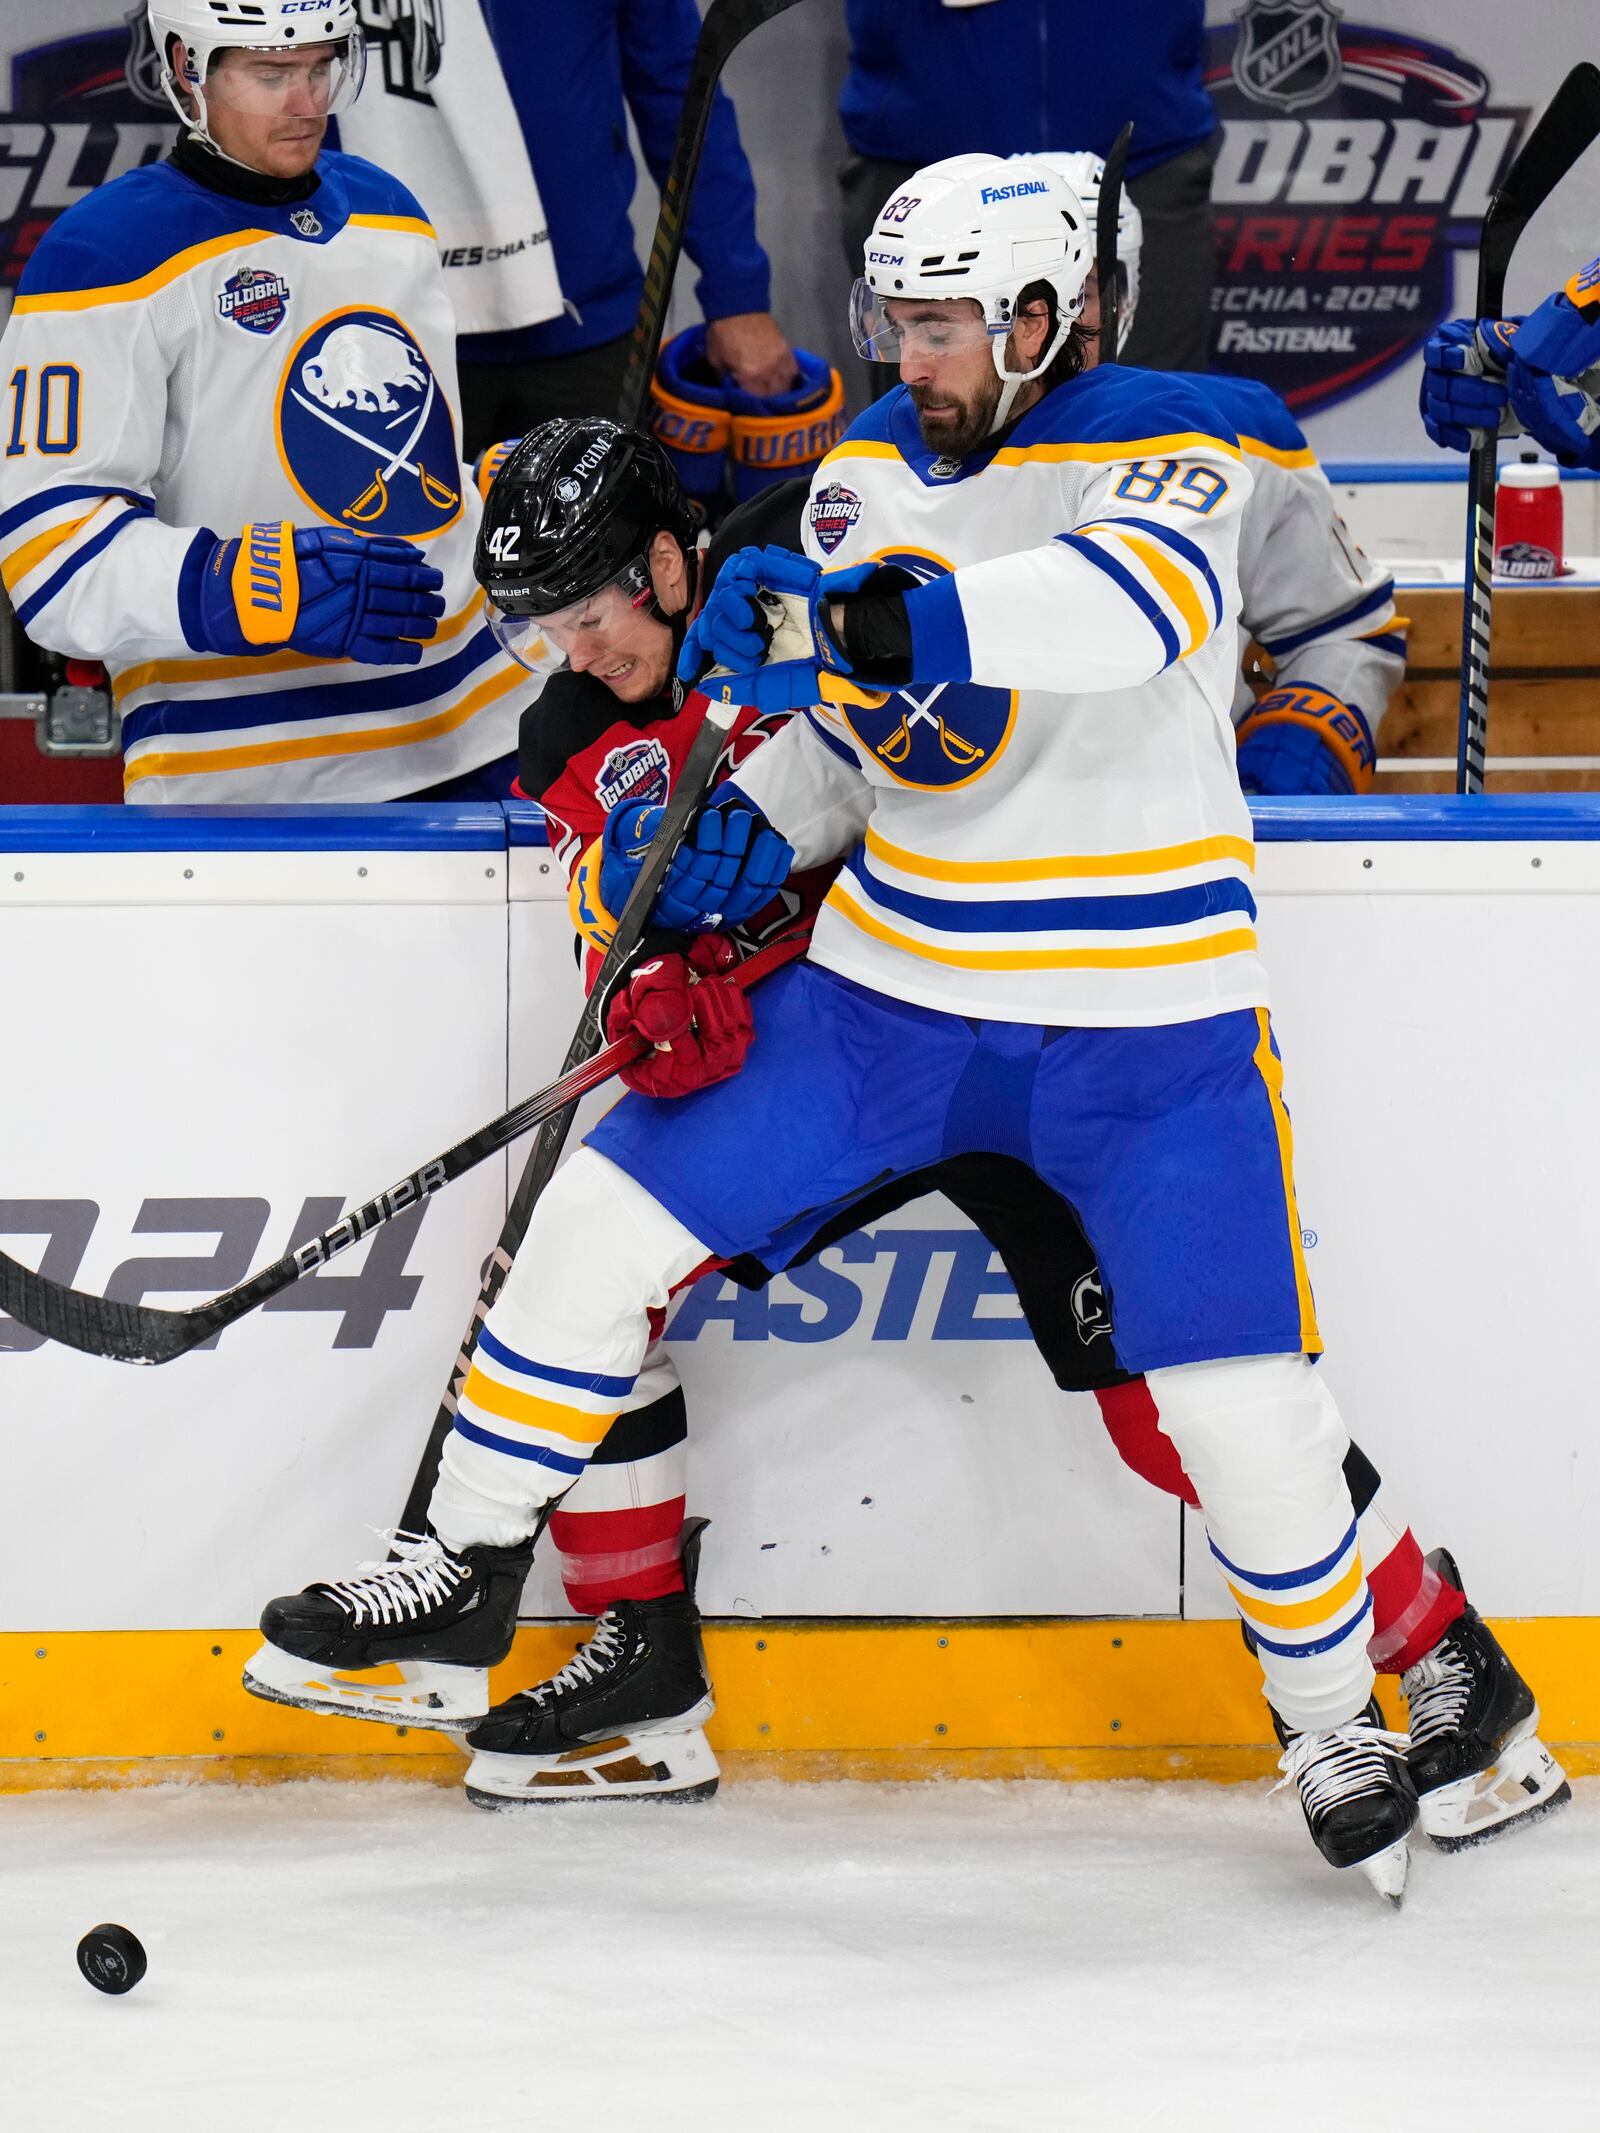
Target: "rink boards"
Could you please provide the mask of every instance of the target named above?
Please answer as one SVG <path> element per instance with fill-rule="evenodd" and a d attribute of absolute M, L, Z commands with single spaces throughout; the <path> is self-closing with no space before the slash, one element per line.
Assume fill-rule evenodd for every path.
<path fill-rule="evenodd" d="M 1578 798 L 1263 804 L 1257 890 L 1296 1135 L 1300 1210 L 1333 1387 L 1425 1547 L 1446 1540 L 1536 1682 L 1552 1741 L 1600 1741 L 1599 1441 L 1587 1351 L 1600 1294 L 1592 1212 L 1600 1170 L 1593 1064 L 1600 1035 L 1600 801 Z M 823 1767 L 1254 1768 L 1265 1716 L 1196 1526 L 1118 1464 L 1092 1403 L 1055 1392 L 984 1243 L 937 1200 L 858 1233 L 764 1297 L 706 1284 L 680 1302 L 669 1328 L 690 1398 L 693 1508 L 712 1517 L 703 1577 L 727 1749 Z M 1 1058 L 0 1246 L 81 1288 L 179 1305 L 228 1286 L 552 1076 L 580 1005 L 563 892 L 530 810 L 0 810 L 0 947 L 10 1039 Z M 176 1365 L 142 1371 L 69 1354 L 0 1319 L 0 1385 L 12 1530 L 0 1566 L 0 1759 L 17 1783 L 201 1755 L 228 1769 L 333 1753 L 438 1763 L 439 1745 L 253 1704 L 235 1684 L 263 1600 L 382 1550 L 370 1530 L 395 1521 L 507 1201 L 501 1158 Z M 550 1562 L 537 1565 L 508 1679 L 534 1678 L 573 1643 Z"/>

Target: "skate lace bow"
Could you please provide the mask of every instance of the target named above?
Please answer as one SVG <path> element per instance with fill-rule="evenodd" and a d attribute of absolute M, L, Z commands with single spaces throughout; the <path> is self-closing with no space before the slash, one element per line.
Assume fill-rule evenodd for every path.
<path fill-rule="evenodd" d="M 1283 1775 L 1273 1792 L 1296 1784 L 1308 1815 L 1320 1815 L 1348 1798 L 1357 1797 L 1388 1783 L 1384 1758 L 1399 1759 L 1410 1744 L 1407 1737 L 1363 1722 L 1325 1731 L 1295 1735 L 1279 1761 Z"/>
<path fill-rule="evenodd" d="M 415 1618 L 431 1606 L 446 1601 L 471 1573 L 450 1555 L 436 1538 L 398 1530 L 377 1535 L 392 1547 L 398 1560 L 361 1563 L 349 1579 L 324 1583 L 321 1588 L 339 1602 L 357 1626 L 368 1620 L 381 1625 Z"/>
<path fill-rule="evenodd" d="M 1469 1666 L 1451 1653 L 1428 1655 L 1405 1673 L 1401 1686 L 1407 1699 L 1411 1746 L 1416 1747 L 1458 1729 L 1466 1711 L 1473 1683 Z"/>
<path fill-rule="evenodd" d="M 527 1692 L 540 1706 L 547 1699 L 599 1682 L 620 1652 L 624 1641 L 622 1624 L 609 1610 L 600 1620 L 591 1639 L 576 1652 L 573 1658 L 547 1680 Z"/>

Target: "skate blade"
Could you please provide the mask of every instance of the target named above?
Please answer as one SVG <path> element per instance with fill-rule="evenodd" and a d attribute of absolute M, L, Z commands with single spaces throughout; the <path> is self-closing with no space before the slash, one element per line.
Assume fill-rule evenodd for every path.
<path fill-rule="evenodd" d="M 716 1791 L 721 1772 L 702 1730 L 697 1727 L 682 1731 L 651 1731 L 578 1746 L 560 1755 L 524 1756 L 485 1751 L 476 1753 L 465 1774 L 465 1791 L 472 1804 L 494 1811 L 531 1805 L 647 1799 L 684 1803 L 709 1798 Z"/>
<path fill-rule="evenodd" d="M 1420 1825 L 1433 1844 L 1443 1851 L 1458 1851 L 1492 1839 L 1511 1829 L 1554 1812 L 1571 1800 L 1571 1790 L 1562 1769 L 1536 1734 L 1530 1733 L 1503 1748 L 1498 1759 L 1485 1770 L 1421 1796 Z"/>
<path fill-rule="evenodd" d="M 1406 1841 L 1402 1839 L 1370 1857 L 1357 1863 L 1359 1870 L 1394 1908 L 1399 1909 L 1403 1903 L 1408 1879 L 1410 1854 Z"/>
<path fill-rule="evenodd" d="M 488 1670 L 425 1661 L 393 1663 L 362 1670 L 333 1669 L 265 1642 L 246 1664 L 242 1686 L 258 1698 L 322 1714 L 359 1718 L 423 1729 L 455 1732 L 468 1729 L 486 1715 L 489 1707 Z"/>

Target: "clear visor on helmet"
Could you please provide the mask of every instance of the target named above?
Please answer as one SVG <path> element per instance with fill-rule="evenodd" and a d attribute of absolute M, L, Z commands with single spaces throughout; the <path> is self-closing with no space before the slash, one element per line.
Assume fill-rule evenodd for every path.
<path fill-rule="evenodd" d="M 552 612 L 538 616 L 507 614 L 491 601 L 487 610 L 491 627 L 502 648 L 532 672 L 547 673 L 568 663 L 579 651 L 598 656 L 613 649 L 621 651 L 654 600 L 653 589 L 647 565 L 642 558 L 632 562 L 593 594 Z"/>
<path fill-rule="evenodd" d="M 898 364 L 904 354 L 931 360 L 960 354 L 985 346 L 1008 331 L 1003 325 L 989 326 L 973 299 L 940 300 L 905 297 L 885 297 L 862 278 L 857 278 L 850 298 L 850 326 L 856 351 L 869 360 Z"/>
<path fill-rule="evenodd" d="M 310 44 L 299 50 L 270 47 L 228 46 L 210 54 L 203 81 L 196 82 L 195 54 L 187 52 L 179 86 L 192 93 L 198 86 L 207 104 L 248 115 L 289 118 L 323 118 L 351 105 L 359 92 L 365 72 L 366 46 L 359 29 L 339 40 Z"/>

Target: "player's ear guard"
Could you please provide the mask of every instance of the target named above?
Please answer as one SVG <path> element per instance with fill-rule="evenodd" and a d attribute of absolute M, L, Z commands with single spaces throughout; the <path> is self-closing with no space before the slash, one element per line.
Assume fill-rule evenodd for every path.
<path fill-rule="evenodd" d="M 444 610 L 441 576 L 408 541 L 273 521 L 248 525 L 239 536 L 221 540 L 203 528 L 186 557 L 179 588 L 179 611 L 186 638 L 196 651 L 238 657 L 290 650 L 312 657 L 341 658 L 377 665 L 416 665 Z"/>
<path fill-rule="evenodd" d="M 723 490 L 731 428 L 725 384 L 706 359 L 706 331 L 703 324 L 680 333 L 663 347 L 651 388 L 650 431 L 666 452 L 684 492 L 702 501 L 719 496 Z"/>
<path fill-rule="evenodd" d="M 799 374 L 795 385 L 786 393 L 760 397 L 743 392 L 731 379 L 727 383 L 727 404 L 731 417 L 731 455 L 735 496 L 740 502 L 776 482 L 814 473 L 827 453 L 839 443 L 847 426 L 843 385 L 839 372 L 818 356 L 798 347 L 794 352 Z"/>
<path fill-rule="evenodd" d="M 1324 691 L 1309 687 L 1287 686 L 1265 695 L 1237 729 L 1237 759 L 1241 786 L 1248 794 L 1362 794 L 1372 788 L 1377 752 L 1365 714 Z"/>

